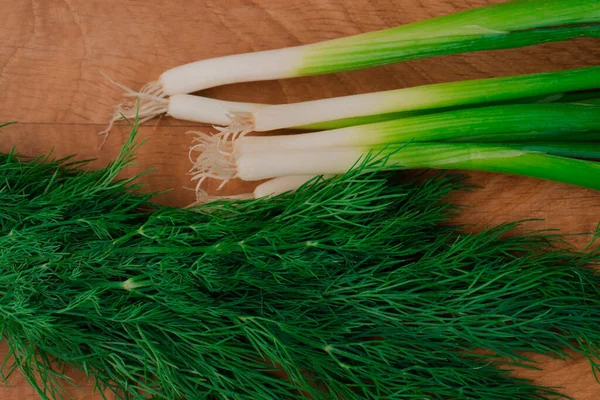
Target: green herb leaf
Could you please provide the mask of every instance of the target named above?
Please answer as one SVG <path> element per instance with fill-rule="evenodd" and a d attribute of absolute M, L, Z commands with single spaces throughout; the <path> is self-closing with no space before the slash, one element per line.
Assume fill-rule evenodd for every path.
<path fill-rule="evenodd" d="M 381 161 L 367 160 L 344 175 L 325 180 L 317 178 L 295 191 L 268 199 L 217 202 L 191 209 L 177 209 L 152 203 L 152 193 L 142 193 L 135 178 L 117 180 L 119 173 L 132 162 L 137 146 L 135 129 L 118 158 L 103 170 L 83 171 L 81 162 L 44 157 L 23 161 L 13 152 L 0 156 L 0 313 L 3 339 L 7 340 L 13 360 L 5 363 L 7 373 L 18 368 L 44 399 L 64 398 L 64 366 L 79 368 L 94 377 L 98 390 L 111 390 L 121 399 L 295 399 L 307 395 L 317 399 L 449 398 L 472 399 L 541 399 L 559 396 L 554 389 L 539 387 L 513 377 L 505 367 L 534 365 L 525 352 L 566 356 L 565 349 L 573 349 L 593 360 L 598 356 L 600 313 L 600 278 L 588 265 L 600 261 L 598 249 L 582 253 L 566 247 L 564 238 L 553 231 L 514 235 L 515 222 L 468 235 L 449 221 L 461 209 L 447 200 L 450 194 L 465 187 L 460 177 L 442 174 L 430 178 L 385 172 Z"/>

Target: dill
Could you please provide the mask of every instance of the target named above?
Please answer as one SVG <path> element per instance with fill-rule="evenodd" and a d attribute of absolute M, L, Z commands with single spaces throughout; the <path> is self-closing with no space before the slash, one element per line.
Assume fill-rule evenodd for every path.
<path fill-rule="evenodd" d="M 595 373 L 600 339 L 600 279 L 590 266 L 600 260 L 598 250 L 579 252 L 567 247 L 563 237 L 550 231 L 507 236 L 519 223 L 506 224 L 468 235 L 450 221 L 461 209 L 447 200 L 450 194 L 465 187 L 459 176 L 440 174 L 428 179 L 384 171 L 380 164 L 367 160 L 342 176 L 309 182 L 297 191 L 266 199 L 215 202 L 192 209 L 171 208 L 152 202 L 153 194 L 141 191 L 136 177 L 119 181 L 116 176 L 132 162 L 137 148 L 135 127 L 118 158 L 105 168 L 89 172 L 71 158 L 53 159 L 49 156 L 24 161 L 13 152 L 0 156 L 0 267 L 0 318 L 3 337 L 11 349 L 4 365 L 5 377 L 18 368 L 43 399 L 63 399 L 69 381 L 64 372 L 66 366 L 83 370 L 92 377 L 98 390 L 112 390 L 119 399 L 294 399 L 308 396 L 317 399 L 541 399 L 562 397 L 554 388 L 539 387 L 511 375 L 511 367 L 536 367 L 526 352 L 565 357 L 568 348 L 588 357 Z"/>

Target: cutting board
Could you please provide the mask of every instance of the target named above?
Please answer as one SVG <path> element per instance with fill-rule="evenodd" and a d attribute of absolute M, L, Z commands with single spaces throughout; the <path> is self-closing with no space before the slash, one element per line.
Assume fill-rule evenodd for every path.
<path fill-rule="evenodd" d="M 107 138 L 97 135 L 105 126 L 122 91 L 111 84 L 102 74 L 135 89 L 159 76 L 165 69 L 196 60 L 236 53 L 264 50 L 310 43 L 394 26 L 500 1 L 494 0 L 196 0 L 181 1 L 146 0 L 0 0 L 3 21 L 0 27 L 0 121 L 16 120 L 20 123 L 4 129 L 1 134 L 0 151 L 7 151 L 16 145 L 18 153 L 41 156 L 52 149 L 57 156 L 77 153 L 79 158 L 97 158 L 91 166 L 101 166 L 113 159 L 130 131 L 125 125 L 116 126 Z M 539 72 L 596 65 L 600 64 L 600 41 L 581 40 L 517 49 L 420 60 L 365 70 L 324 76 L 234 85 L 206 90 L 204 95 L 227 100 L 283 103 L 391 89 L 434 83 Z M 590 232 L 600 220 L 600 194 L 593 191 L 545 181 L 505 175 L 473 173 L 470 181 L 483 188 L 455 196 L 454 200 L 466 206 L 458 222 L 465 223 L 473 230 L 508 221 L 535 218 L 540 220 L 525 224 L 521 230 L 556 228 L 566 233 Z M 192 138 L 184 133 L 191 130 L 210 131 L 211 127 L 164 118 L 146 124 L 140 131 L 142 138 L 148 140 L 138 153 L 138 165 L 125 171 L 130 174 L 153 168 L 153 172 L 143 178 L 149 189 L 170 191 L 158 199 L 162 203 L 185 206 L 194 200 L 187 150 Z M 579 400 L 600 399 L 600 384 L 596 383 L 587 360 L 579 358 L 564 360 L 536 357 L 542 369 L 535 371 L 518 371 L 519 376 L 532 378 L 539 384 L 563 387 L 565 393 Z M 0 388 L 0 400 L 19 400 L 39 398 L 22 377 L 14 375 L 6 388 Z M 78 399 L 96 399 L 102 396 L 92 394 L 92 384 L 84 379 L 82 374 L 74 373 L 81 388 L 72 392 Z M 220 192 L 226 194 L 250 191 L 254 185 L 232 182 Z M 590 237 L 579 236 L 572 239 L 575 246 L 582 246 Z M 209 181 L 207 189 L 214 192 L 217 183 Z"/>

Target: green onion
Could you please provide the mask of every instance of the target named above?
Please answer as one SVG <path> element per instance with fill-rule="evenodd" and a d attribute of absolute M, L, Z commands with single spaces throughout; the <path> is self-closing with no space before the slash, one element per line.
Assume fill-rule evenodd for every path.
<path fill-rule="evenodd" d="M 196 190 L 196 201 L 187 207 L 191 207 L 208 203 L 220 200 L 248 200 L 274 196 L 282 194 L 290 191 L 294 191 L 306 183 L 316 178 L 312 175 L 301 175 L 299 176 L 289 176 L 277 177 L 269 180 L 256 186 L 254 190 L 250 193 L 245 193 L 229 195 L 211 195 L 198 187 Z"/>
<path fill-rule="evenodd" d="M 206 178 L 217 178 L 226 182 L 237 177 L 245 179 L 251 176 L 240 166 L 238 160 L 249 154 L 287 154 L 291 151 L 303 151 L 331 149 L 352 147 L 370 150 L 382 146 L 398 147 L 407 142 L 432 142 L 436 141 L 477 142 L 481 137 L 481 142 L 553 142 L 557 140 L 570 141 L 573 135 L 579 135 L 579 140 L 588 142 L 593 140 L 600 130 L 600 105 L 571 103 L 529 104 L 504 105 L 463 109 L 332 130 L 290 135 L 262 136 L 246 136 L 238 138 L 231 142 L 223 142 L 220 136 L 198 132 L 190 155 L 197 151 L 198 157 L 190 157 L 193 167 L 194 179 L 198 181 L 198 188 Z M 319 169 L 291 174 L 295 175 L 340 173 L 339 169 L 334 171 Z M 268 163 L 266 167 L 273 175 L 264 178 L 278 177 L 282 168 Z M 347 160 L 341 161 L 347 168 L 351 165 Z"/>
<path fill-rule="evenodd" d="M 556 93 L 600 89 L 600 67 L 588 67 L 588 68 L 515 76 L 444 83 L 379 92 L 265 107 L 260 108 L 252 112 L 237 113 L 236 119 L 226 128 L 220 128 L 224 137 L 243 135 L 252 131 L 266 131 L 318 123 L 346 118 L 399 112 L 474 105 L 495 102 L 504 102 L 526 97 L 550 95 Z"/>
<path fill-rule="evenodd" d="M 103 133 L 107 133 L 115 122 L 121 119 L 127 119 L 132 120 L 138 118 L 141 124 L 161 114 L 182 120 L 222 126 L 230 124 L 235 116 L 231 113 L 250 113 L 262 108 L 269 106 L 269 104 L 250 103 L 226 101 L 194 95 L 175 95 L 152 104 L 145 95 L 139 95 L 132 90 L 112 81 L 116 85 L 127 91 L 123 94 L 128 97 L 139 97 L 140 104 L 124 103 L 116 108 L 110 125 Z M 290 128 L 301 130 L 320 130 L 333 129 L 394 119 L 428 114 L 462 108 L 462 106 L 437 109 L 427 109 L 347 118 L 294 127 Z M 587 101 L 600 97 L 600 91 L 593 91 L 554 93 L 539 96 L 519 98 L 503 101 L 485 103 L 480 106 L 497 104 L 534 103 Z"/>
<path fill-rule="evenodd" d="M 250 181 L 265 179 L 277 176 L 300 175 L 341 174 L 350 169 L 362 158 L 374 153 L 379 157 L 388 160 L 390 169 L 453 169 L 486 171 L 520 175 L 555 181 L 600 190 L 600 163 L 555 156 L 536 152 L 523 146 L 461 143 L 407 143 L 398 145 L 380 146 L 322 148 L 306 150 L 267 152 L 249 152 L 233 157 L 232 169 L 234 178 Z"/>
<path fill-rule="evenodd" d="M 243 137 L 233 143 L 235 152 L 297 150 L 314 148 L 358 146 L 398 143 L 410 141 L 433 141 L 446 140 L 458 137 L 472 139 L 496 134 L 500 136 L 504 134 L 521 137 L 523 141 L 531 136 L 538 140 L 545 137 L 567 137 L 571 134 L 592 131 L 600 131 L 600 105 L 566 104 L 534 104 L 497 106 L 457 110 L 429 115 L 399 119 L 333 130 L 292 135 L 260 136 Z"/>
<path fill-rule="evenodd" d="M 240 82 L 277 79 L 345 71 L 419 58 L 475 51 L 527 46 L 545 42 L 565 40 L 583 36 L 600 37 L 600 26 L 594 25 L 600 21 L 600 6 L 596 0 L 519 0 L 470 10 L 398 27 L 303 46 L 229 56 L 195 62 L 174 68 L 163 73 L 156 85 L 164 95 L 185 94 L 216 86 Z"/>
<path fill-rule="evenodd" d="M 341 119 L 294 127 L 290 127 L 290 129 L 305 130 L 330 130 L 391 120 L 432 114 L 463 109 L 466 108 L 486 107 L 494 105 L 525 104 L 564 103 L 574 102 L 585 104 L 596 104 L 600 103 L 600 91 L 596 90 L 589 90 L 589 91 L 554 93 L 545 95 L 512 99 L 507 101 L 488 102 L 463 106 L 417 110 L 391 113 L 371 115 Z M 252 112 L 258 108 L 248 109 L 245 111 Z M 132 119 L 135 115 L 131 115 Z"/>
<path fill-rule="evenodd" d="M 520 47 L 584 37 L 600 38 L 600 6 L 597 0 L 514 0 L 505 3 L 478 8 L 393 28 L 306 45 L 259 52 L 232 55 L 194 62 L 176 67 L 164 72 L 156 82 L 149 83 L 138 92 L 117 84 L 126 90 L 125 96 L 138 98 L 142 101 L 139 110 L 132 104 L 120 104 L 116 109 L 107 132 L 115 121 L 124 116 L 130 119 L 137 110 L 142 122 L 164 113 L 175 118 L 220 125 L 229 124 L 229 112 L 251 112 L 261 105 L 256 104 L 213 101 L 186 96 L 173 97 L 216 86 L 241 82 L 280 79 L 353 70 L 421 58 L 485 50 L 493 50 Z"/>

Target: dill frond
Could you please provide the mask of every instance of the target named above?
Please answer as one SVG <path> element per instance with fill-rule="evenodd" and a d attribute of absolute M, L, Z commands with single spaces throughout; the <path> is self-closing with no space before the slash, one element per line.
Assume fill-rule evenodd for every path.
<path fill-rule="evenodd" d="M 550 231 L 508 236 L 518 224 L 506 224 L 468 235 L 450 221 L 461 209 L 447 200 L 452 192 L 465 187 L 459 177 L 442 174 L 427 179 L 383 171 L 384 167 L 368 160 L 342 176 L 309 182 L 297 191 L 267 199 L 214 202 L 194 209 L 171 208 L 152 202 L 153 194 L 140 192 L 136 178 L 118 180 L 119 173 L 133 161 L 136 145 L 136 128 L 117 159 L 104 169 L 86 172 L 79 161 L 42 157 L 24 161 L 13 152 L 0 156 L 0 323 L 11 352 L 5 363 L 6 374 L 18 368 L 43 399 L 66 398 L 64 367 L 79 368 L 95 379 L 97 390 L 111 390 L 121 399 L 293 399 L 307 397 L 318 399 L 541 399 L 562 397 L 554 388 L 539 387 L 510 375 L 514 366 L 536 367 L 526 352 L 566 357 L 568 348 L 588 357 L 596 373 L 600 339 L 600 279 L 590 266 L 600 260 L 598 250 L 579 252 L 564 245 L 564 238 Z"/>

